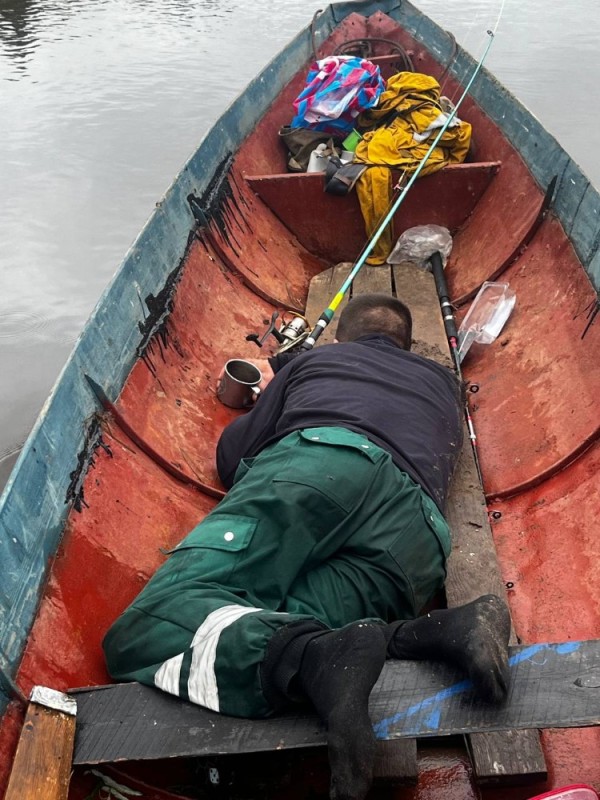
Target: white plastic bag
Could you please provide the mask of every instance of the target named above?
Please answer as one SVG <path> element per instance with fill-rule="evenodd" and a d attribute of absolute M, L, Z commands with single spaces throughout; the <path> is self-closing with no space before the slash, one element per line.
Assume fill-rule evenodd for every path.
<path fill-rule="evenodd" d="M 405 262 L 414 263 L 423 268 L 428 268 L 428 259 L 436 251 L 441 252 L 444 267 L 452 249 L 452 238 L 447 228 L 433 224 L 412 227 L 403 232 L 399 238 L 387 261 L 390 265 Z"/>
<path fill-rule="evenodd" d="M 458 332 L 458 351 L 459 361 L 462 362 L 472 343 L 490 344 L 495 340 L 502 330 L 514 307 L 516 300 L 516 295 L 509 287 L 509 283 L 497 283 L 485 281 L 481 287 L 461 325 Z"/>

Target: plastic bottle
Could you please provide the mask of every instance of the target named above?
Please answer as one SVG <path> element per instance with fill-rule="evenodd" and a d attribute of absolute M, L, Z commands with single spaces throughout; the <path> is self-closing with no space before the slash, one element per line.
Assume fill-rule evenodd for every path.
<path fill-rule="evenodd" d="M 324 154 L 327 149 L 327 145 L 325 143 L 321 143 L 311 152 L 307 169 L 307 173 L 324 172 L 327 165 L 327 158 Z"/>

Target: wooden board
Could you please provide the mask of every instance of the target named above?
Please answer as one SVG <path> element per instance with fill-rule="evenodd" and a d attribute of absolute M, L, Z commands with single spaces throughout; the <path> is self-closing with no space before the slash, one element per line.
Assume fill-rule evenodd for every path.
<path fill-rule="evenodd" d="M 417 750 L 416 740 L 397 740 L 388 742 L 379 749 L 375 763 L 374 772 L 375 779 L 378 783 L 387 785 L 416 784 L 418 777 Z M 306 315 L 313 325 L 347 278 L 353 266 L 353 263 L 341 263 L 312 279 L 307 300 Z M 391 268 L 387 266 L 381 267 L 364 267 L 353 281 L 350 294 L 354 296 L 369 293 L 378 293 L 391 294 L 392 290 Z M 340 305 L 333 320 L 319 339 L 318 345 L 333 342 L 340 313 L 348 302 L 348 295 Z"/>
<path fill-rule="evenodd" d="M 445 587 L 448 606 L 463 604 L 485 593 L 492 593 L 505 597 L 505 588 L 501 576 L 488 515 L 473 455 L 465 430 L 465 444 L 454 476 L 449 498 L 447 517 L 453 535 L 453 548 L 448 563 L 448 573 Z M 520 783 L 525 776 L 532 781 L 545 779 L 547 772 L 538 731 L 527 731 L 510 731 L 494 734 L 479 734 L 471 736 L 468 743 L 475 772 L 480 783 L 493 783 L 500 779 L 505 783 L 518 778 Z M 515 645 L 517 638 L 513 629 L 510 642 Z"/>
<path fill-rule="evenodd" d="M 68 792 L 72 764 L 71 760 L 75 734 L 75 716 L 35 703 L 30 703 L 26 714 L 12 768 L 5 800 L 66 800 Z"/>
<path fill-rule="evenodd" d="M 351 272 L 353 264 L 344 262 L 320 273 L 311 280 L 306 306 L 305 314 L 311 325 L 314 326 L 321 313 L 326 309 L 331 301 Z M 341 303 L 337 310 L 333 319 L 318 340 L 318 345 L 333 343 L 339 317 L 348 300 L 347 296 Z"/>
<path fill-rule="evenodd" d="M 288 173 L 286 174 L 246 175 L 247 184 L 309 252 L 317 252 L 323 257 L 331 261 L 355 259 L 366 241 L 363 219 L 355 191 L 343 197 L 324 192 L 324 177 L 322 173 Z M 500 169 L 500 162 L 449 164 L 444 169 L 421 178 L 413 186 L 401 208 L 394 216 L 395 229 L 399 232 L 416 225 L 431 223 L 443 225 L 452 231 L 459 229 L 467 220 Z M 392 170 L 392 179 L 395 184 L 400 176 L 400 170 Z"/>
<path fill-rule="evenodd" d="M 453 551 L 449 561 L 446 594 L 449 606 L 461 605 L 487 592 L 505 596 L 482 489 L 478 479 L 472 450 L 465 435 L 465 443 L 450 492 L 447 516 L 453 535 Z M 409 263 L 386 267 L 364 267 L 353 281 L 352 294 L 371 292 L 393 293 L 410 307 L 413 318 L 413 351 L 452 369 L 452 365 L 432 274 Z M 508 731 L 499 733 L 471 735 L 467 742 L 476 776 L 480 783 L 494 782 L 500 778 L 505 782 L 543 779 L 547 773 L 538 731 Z M 353 264 L 343 263 L 322 273 L 313 279 L 307 305 L 307 316 L 313 324 L 347 277 Z M 320 343 L 333 341 L 336 324 L 336 318 L 321 337 Z M 511 642 L 516 643 L 514 631 Z"/>
<path fill-rule="evenodd" d="M 412 351 L 422 356 L 429 358 L 447 367 L 452 368 L 452 362 L 449 352 L 448 342 L 444 329 L 438 300 L 432 274 L 408 262 L 394 265 L 392 269 L 396 296 L 410 308 L 413 320 Z"/>
<path fill-rule="evenodd" d="M 453 480 L 448 500 L 447 517 L 452 533 L 453 542 L 445 588 L 448 606 L 452 607 L 466 603 L 483 594 L 493 593 L 505 598 L 505 589 L 502 581 L 482 488 L 478 477 L 473 452 L 465 429 L 465 442 Z M 469 737 L 467 743 L 478 782 L 484 784 L 500 780 L 504 783 L 530 781 L 546 778 L 547 771 L 538 731 L 507 731 L 491 734 L 476 734 Z M 413 316 L 413 350 L 448 367 L 452 366 L 432 274 L 410 264 L 400 264 L 393 267 L 396 294 L 411 308 Z M 517 643 L 514 631 L 510 642 Z"/>
<path fill-rule="evenodd" d="M 510 647 L 511 685 L 507 703 L 499 708 L 477 700 L 463 674 L 446 665 L 426 662 L 388 661 L 371 695 L 370 711 L 377 737 L 386 741 L 411 737 L 433 737 L 514 729 L 594 726 L 600 724 L 600 640 Z M 229 717 L 209 711 L 149 687 L 134 683 L 79 690 L 72 693 L 77 698 L 78 716 L 74 764 L 85 764 L 191 756 L 209 756 L 322 746 L 326 744 L 326 733 L 318 718 L 308 708 L 282 716 L 261 720 L 249 720 Z"/>

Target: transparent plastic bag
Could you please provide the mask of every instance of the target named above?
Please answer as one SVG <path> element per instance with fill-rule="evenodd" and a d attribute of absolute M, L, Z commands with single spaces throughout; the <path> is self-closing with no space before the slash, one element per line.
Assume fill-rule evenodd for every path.
<path fill-rule="evenodd" d="M 403 231 L 386 262 L 393 264 L 408 262 L 414 263 L 423 268 L 428 268 L 428 258 L 436 251 L 441 252 L 444 267 L 452 249 L 452 238 L 447 228 L 433 224 L 413 227 Z"/>
<path fill-rule="evenodd" d="M 461 363 L 472 343 L 490 344 L 495 340 L 502 330 L 514 307 L 516 300 L 516 295 L 509 287 L 509 283 L 497 283 L 485 281 L 473 302 L 458 331 L 458 355 Z"/>

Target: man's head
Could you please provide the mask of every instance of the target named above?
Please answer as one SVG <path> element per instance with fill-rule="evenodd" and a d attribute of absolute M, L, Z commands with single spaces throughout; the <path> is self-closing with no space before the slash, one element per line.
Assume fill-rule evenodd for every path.
<path fill-rule="evenodd" d="M 403 349 L 410 350 L 412 334 L 412 318 L 408 307 L 396 298 L 382 294 L 369 294 L 355 297 L 346 306 L 341 313 L 337 327 L 336 338 L 339 342 L 353 341 L 362 336 L 373 334 L 385 335 L 391 338 Z"/>

